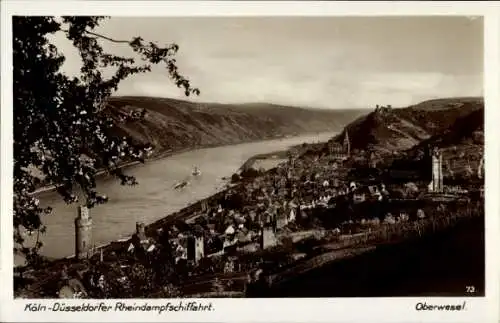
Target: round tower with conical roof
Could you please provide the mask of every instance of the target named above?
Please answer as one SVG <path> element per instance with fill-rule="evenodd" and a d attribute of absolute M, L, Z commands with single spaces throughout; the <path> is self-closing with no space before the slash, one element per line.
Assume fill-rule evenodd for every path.
<path fill-rule="evenodd" d="M 75 221 L 75 257 L 79 259 L 85 258 L 89 256 L 89 250 L 91 249 L 92 237 L 92 219 L 89 213 L 89 208 L 86 206 L 80 206 L 78 209 L 79 214 Z"/>

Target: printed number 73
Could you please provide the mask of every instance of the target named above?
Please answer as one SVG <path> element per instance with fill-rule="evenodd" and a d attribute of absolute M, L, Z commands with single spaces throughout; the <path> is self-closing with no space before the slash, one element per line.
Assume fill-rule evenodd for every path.
<path fill-rule="evenodd" d="M 466 286 L 466 292 L 469 293 L 475 293 L 475 287 L 473 286 Z"/>

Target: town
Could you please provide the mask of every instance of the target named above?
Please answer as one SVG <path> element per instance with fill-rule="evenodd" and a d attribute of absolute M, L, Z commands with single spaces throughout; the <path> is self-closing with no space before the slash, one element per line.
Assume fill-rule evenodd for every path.
<path fill-rule="evenodd" d="M 473 173 L 473 181 L 456 181 L 448 186 L 443 179 L 443 149 L 427 146 L 423 155 L 416 160 L 402 162 L 407 156 L 373 150 L 360 151 L 352 149 L 347 127 L 338 137 L 322 144 L 305 145 L 288 150 L 286 161 L 278 160 L 276 166 L 266 170 L 256 171 L 254 176 L 240 176 L 223 191 L 152 224 L 136 223 L 133 237 L 96 248 L 92 238 L 92 217 L 87 206 L 80 206 L 78 216 L 75 220 L 75 257 L 47 265 L 45 269 L 18 273 L 27 282 L 31 275 L 36 283 L 27 284 L 16 291 L 22 297 L 100 298 L 147 297 L 242 297 L 265 293 L 266 289 L 287 279 L 317 267 L 371 250 L 374 246 L 410 239 L 417 239 L 472 217 L 482 217 L 484 213 L 483 161 Z M 381 113 L 392 107 L 377 107 L 374 112 Z"/>

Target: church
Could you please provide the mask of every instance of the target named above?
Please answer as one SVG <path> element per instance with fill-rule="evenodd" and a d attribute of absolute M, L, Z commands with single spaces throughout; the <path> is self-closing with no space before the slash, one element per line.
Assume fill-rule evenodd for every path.
<path fill-rule="evenodd" d="M 328 142 L 329 155 L 336 159 L 341 160 L 345 160 L 349 158 L 350 156 L 350 142 L 349 135 L 347 129 L 344 132 L 343 136 L 342 143 L 337 142 L 333 139 Z"/>

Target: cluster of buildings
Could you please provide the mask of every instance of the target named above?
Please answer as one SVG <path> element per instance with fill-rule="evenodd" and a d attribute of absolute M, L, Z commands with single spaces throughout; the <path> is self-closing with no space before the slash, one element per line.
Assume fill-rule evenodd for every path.
<path fill-rule="evenodd" d="M 335 196 L 347 194 L 352 189 L 338 179 L 330 170 L 332 164 L 320 164 L 313 160 L 290 157 L 289 161 L 263 176 L 244 183 L 228 191 L 224 199 L 218 203 L 202 203 L 201 208 L 186 221 L 188 229 L 177 224 L 167 228 L 176 261 L 183 259 L 197 263 L 201 258 L 222 254 L 226 250 L 242 250 L 249 251 L 269 248 L 277 244 L 276 233 L 309 209 L 328 206 L 329 201 Z M 92 243 L 92 220 L 86 207 L 82 206 L 79 210 L 79 215 L 75 221 L 75 255 L 79 258 L 87 258 L 93 252 Z M 156 247 L 146 235 L 144 223 L 137 223 L 136 232 L 129 241 L 127 251 L 132 253 L 139 249 L 152 252 Z M 349 136 L 346 132 L 343 144 L 336 148 L 329 161 L 334 161 L 333 169 L 350 155 Z"/>
<path fill-rule="evenodd" d="M 224 199 L 209 204 L 206 200 L 197 211 L 186 221 L 187 227 L 175 224 L 167 228 L 176 261 L 183 259 L 197 263 L 205 256 L 210 257 L 220 255 L 229 250 L 252 251 L 266 249 L 274 246 L 278 243 L 276 234 L 290 223 L 296 222 L 297 217 L 307 217 L 311 210 L 319 208 L 335 208 L 335 197 L 348 196 L 355 204 L 371 199 L 380 200 L 388 194 L 383 184 L 358 188 L 354 182 L 349 184 L 342 179 L 342 163 L 350 157 L 350 145 L 349 136 L 346 130 L 341 144 L 330 142 L 329 147 L 330 154 L 321 160 L 317 157 L 297 158 L 291 155 L 288 162 L 280 165 L 275 169 L 259 177 L 246 182 L 228 191 Z M 75 220 L 76 234 L 76 257 L 86 257 L 91 251 L 91 231 L 92 221 L 85 207 L 81 207 L 79 217 Z M 136 232 L 129 243 L 128 251 L 133 252 L 139 248 L 151 252 L 155 248 L 145 235 L 145 225 L 139 222 L 136 227 Z"/>
<path fill-rule="evenodd" d="M 142 223 L 136 223 L 136 233 L 127 241 L 126 252 L 132 255 L 138 251 L 142 253 L 154 253 L 162 236 L 171 250 L 171 256 L 174 263 L 185 261 L 195 268 L 204 258 L 211 258 L 229 254 L 252 253 L 272 248 L 280 243 L 280 239 L 301 230 L 299 223 L 319 210 L 334 210 L 342 202 L 352 206 L 368 202 L 372 204 L 391 200 L 391 191 L 382 182 L 366 185 L 359 185 L 356 181 L 347 179 L 345 163 L 349 160 L 351 149 L 348 132 L 345 131 L 342 142 L 338 143 L 331 141 L 327 144 L 329 154 L 321 156 L 314 155 L 297 158 L 293 156 L 286 162 L 258 177 L 246 181 L 228 190 L 222 198 L 203 201 L 198 209 L 185 220 L 159 228 L 154 238 L 146 236 L 146 226 Z M 80 213 L 75 221 L 76 235 L 76 258 L 90 257 L 92 241 L 92 220 L 87 209 L 80 206 Z M 433 176 L 427 190 L 430 195 L 445 194 L 445 187 L 443 181 L 443 160 L 441 152 L 437 149 L 433 149 L 431 171 Z M 382 221 L 389 223 L 409 220 L 409 215 L 403 211 L 397 217 L 387 213 L 383 219 L 364 217 L 357 220 L 363 225 L 370 225 Z M 416 215 L 419 219 L 425 216 L 422 210 L 418 210 Z"/>

